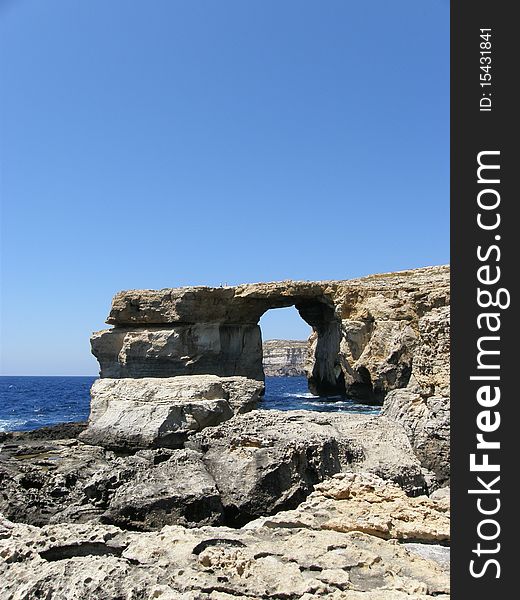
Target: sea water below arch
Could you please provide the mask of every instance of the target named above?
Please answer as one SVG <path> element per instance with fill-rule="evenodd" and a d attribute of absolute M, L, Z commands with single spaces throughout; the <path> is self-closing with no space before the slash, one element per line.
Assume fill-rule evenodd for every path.
<path fill-rule="evenodd" d="M 349 412 L 371 414 L 379 414 L 381 407 L 362 404 L 354 400 L 340 396 L 327 396 L 321 397 L 315 396 L 309 392 L 306 377 L 266 377 L 266 391 L 263 399 L 259 404 L 259 409 L 294 410 L 307 410 L 323 412 Z"/>

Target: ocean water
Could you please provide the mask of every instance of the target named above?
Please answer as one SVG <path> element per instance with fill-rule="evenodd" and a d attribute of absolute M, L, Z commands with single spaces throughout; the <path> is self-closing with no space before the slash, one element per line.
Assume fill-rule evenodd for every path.
<path fill-rule="evenodd" d="M 90 399 L 89 390 L 96 377 L 57 377 L 25 376 L 2 376 L 0 380 L 0 431 L 22 431 L 31 430 L 63 422 L 70 422 L 86 420 L 88 416 Z"/>
<path fill-rule="evenodd" d="M 371 414 L 379 414 L 381 407 L 361 404 L 354 400 L 339 396 L 318 397 L 311 394 L 308 390 L 307 379 L 303 377 L 266 377 L 266 390 L 264 398 L 259 404 L 259 408 L 264 409 L 289 410 L 309 410 L 323 412 L 349 412 Z"/>
<path fill-rule="evenodd" d="M 89 390 L 96 377 L 76 377 L 2 376 L 0 380 L 0 431 L 27 431 L 63 422 L 85 421 L 89 413 Z M 360 404 L 340 396 L 326 398 L 316 397 L 308 392 L 306 377 L 266 377 L 266 394 L 259 404 L 259 409 L 295 410 L 299 409 L 326 412 L 357 412 L 377 414 L 380 408 Z"/>

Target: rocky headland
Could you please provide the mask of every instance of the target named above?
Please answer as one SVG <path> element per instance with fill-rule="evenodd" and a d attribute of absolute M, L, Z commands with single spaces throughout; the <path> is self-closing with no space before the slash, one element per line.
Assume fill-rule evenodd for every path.
<path fill-rule="evenodd" d="M 262 344 L 263 358 L 263 369 L 265 376 L 283 377 L 298 376 L 306 376 L 306 363 L 313 358 L 309 357 L 310 349 L 308 341 L 294 340 L 267 340 Z"/>
<path fill-rule="evenodd" d="M 432 267 L 341 282 L 285 282 L 218 288 L 188 288 L 123 292 L 115 296 L 108 320 L 113 328 L 92 335 L 92 350 L 100 362 L 101 376 L 93 387 L 89 422 L 26 433 L 1 434 L 0 441 L 0 574 L 5 598 L 16 600 L 39 598 L 66 599 L 292 599 L 399 600 L 449 598 L 449 395 L 449 267 Z M 313 329 L 306 374 L 315 393 L 339 392 L 369 403 L 382 404 L 382 415 L 260 410 L 263 387 L 262 348 L 258 321 L 266 309 L 294 305 Z"/>

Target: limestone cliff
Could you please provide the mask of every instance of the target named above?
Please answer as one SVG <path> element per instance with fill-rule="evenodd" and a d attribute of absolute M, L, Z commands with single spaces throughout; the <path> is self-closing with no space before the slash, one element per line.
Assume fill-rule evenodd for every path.
<path fill-rule="evenodd" d="M 307 361 L 309 350 L 309 344 L 307 341 L 293 340 L 269 340 L 263 343 L 263 368 L 265 376 L 302 376 L 306 374 L 305 365 Z"/>

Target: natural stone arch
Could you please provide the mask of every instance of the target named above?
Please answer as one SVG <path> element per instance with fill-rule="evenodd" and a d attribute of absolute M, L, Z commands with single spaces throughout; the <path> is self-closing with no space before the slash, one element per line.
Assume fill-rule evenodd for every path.
<path fill-rule="evenodd" d="M 113 329 L 100 332 L 92 336 L 92 351 L 101 364 L 101 376 L 114 378 L 167 377 L 182 375 L 212 374 L 222 376 L 239 375 L 263 381 L 262 344 L 259 322 L 263 314 L 271 309 L 295 306 L 303 320 L 310 325 L 316 338 L 314 356 L 308 377 L 310 390 L 315 394 L 345 393 L 344 379 L 339 360 L 341 333 L 341 321 L 332 298 L 319 284 L 307 283 L 282 282 L 277 284 L 242 286 L 235 288 L 192 288 L 173 290 L 125 292 L 116 296 L 107 322 L 116 325 Z"/>
<path fill-rule="evenodd" d="M 93 353 L 99 359 L 101 377 L 119 378 L 166 377 L 189 375 L 243 376 L 263 382 L 261 331 L 258 322 L 268 309 L 295 306 L 304 320 L 314 329 L 313 347 L 315 356 L 311 357 L 309 379 L 311 390 L 322 394 L 343 392 L 364 402 L 381 404 L 389 391 L 412 386 L 427 395 L 444 391 L 449 380 L 445 372 L 449 344 L 443 342 L 441 358 L 435 363 L 422 357 L 437 353 L 433 332 L 438 311 L 449 306 L 449 267 L 429 267 L 412 271 L 374 275 L 354 280 L 311 282 L 293 281 L 247 284 L 234 287 L 191 287 L 156 290 L 130 290 L 115 295 L 107 322 L 114 328 L 94 333 L 91 339 Z M 423 346 L 422 354 L 415 351 Z"/>

